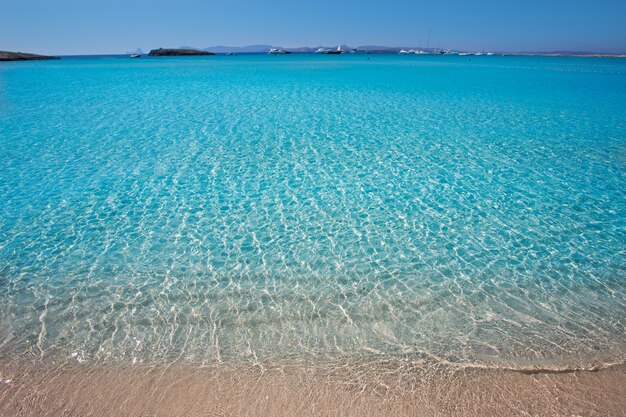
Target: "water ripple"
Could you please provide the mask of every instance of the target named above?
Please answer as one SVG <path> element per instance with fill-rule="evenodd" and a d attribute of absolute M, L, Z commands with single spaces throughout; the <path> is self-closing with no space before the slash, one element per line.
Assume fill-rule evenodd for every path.
<path fill-rule="evenodd" d="M 249 361 L 253 363 L 298 359 L 334 360 L 359 356 L 428 356 L 455 363 L 518 366 L 556 363 L 575 366 L 624 358 L 626 351 L 626 156 L 626 69 L 613 61 L 501 57 L 471 64 L 460 58 L 400 60 L 396 57 L 302 57 L 278 60 L 273 57 L 211 57 L 207 59 L 60 61 L 7 67 L 1 73 L 7 107 L 0 111 L 0 326 L 0 355 L 98 362 L 116 361 L 147 363 Z"/>

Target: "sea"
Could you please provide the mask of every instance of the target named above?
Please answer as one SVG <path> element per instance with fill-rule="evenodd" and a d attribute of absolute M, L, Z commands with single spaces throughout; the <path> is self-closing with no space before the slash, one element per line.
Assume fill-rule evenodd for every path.
<path fill-rule="evenodd" d="M 353 54 L 331 55 L 297 54 L 278 56 L 244 54 L 233 56 L 139 58 L 105 57 L 68 57 L 54 61 L 0 63 L 0 360 L 91 365 L 173 365 L 347 363 L 393 359 L 448 366 L 520 369 L 591 369 L 626 361 L 626 60 L 615 58 Z"/>

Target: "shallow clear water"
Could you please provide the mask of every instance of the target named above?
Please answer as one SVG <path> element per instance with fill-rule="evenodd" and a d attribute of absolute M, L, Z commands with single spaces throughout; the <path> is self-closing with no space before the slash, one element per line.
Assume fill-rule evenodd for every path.
<path fill-rule="evenodd" d="M 143 59 L 94 59 L 0 63 L 0 356 L 107 363 L 200 363 L 419 357 L 464 364 L 552 365 L 565 366 L 624 360 L 626 350 L 626 60 L 557 58 L 351 55 L 331 56 L 290 55 Z"/>

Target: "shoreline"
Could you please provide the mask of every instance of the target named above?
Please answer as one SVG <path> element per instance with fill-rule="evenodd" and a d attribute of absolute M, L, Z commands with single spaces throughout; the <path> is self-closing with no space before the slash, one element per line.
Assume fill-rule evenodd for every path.
<path fill-rule="evenodd" d="M 272 368 L 250 365 L 185 366 L 55 365 L 43 363 L 22 364 L 0 363 L 0 414 L 17 416 L 88 415 L 118 416 L 137 415 L 171 416 L 175 415 L 196 416 L 280 416 L 299 415 L 390 416 L 394 415 L 427 416 L 561 415 L 618 416 L 626 410 L 626 364 L 613 365 L 606 368 L 586 371 L 528 371 L 483 368 L 423 367 L 396 361 L 379 361 L 359 364 L 301 364 Z"/>

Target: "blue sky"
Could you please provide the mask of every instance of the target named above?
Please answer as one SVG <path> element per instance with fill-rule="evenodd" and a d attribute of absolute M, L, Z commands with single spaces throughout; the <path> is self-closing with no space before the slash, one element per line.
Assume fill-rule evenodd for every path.
<path fill-rule="evenodd" d="M 7 50 L 54 54 L 122 53 L 139 48 L 146 50 L 162 47 L 230 45 L 269 44 L 288 47 L 344 44 L 351 45 L 425 46 L 429 27 L 431 31 L 430 46 L 471 50 L 529 51 L 569 50 L 626 53 L 626 0 L 569 1 L 561 0 L 475 0 L 471 1 L 453 0 L 434 1 L 406 0 L 366 1 L 320 0 L 313 2 L 274 0 L 267 1 L 241 0 L 215 1 L 185 0 L 0 0 L 0 50 Z"/>

